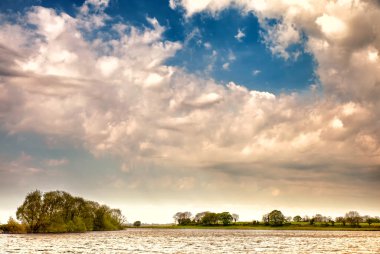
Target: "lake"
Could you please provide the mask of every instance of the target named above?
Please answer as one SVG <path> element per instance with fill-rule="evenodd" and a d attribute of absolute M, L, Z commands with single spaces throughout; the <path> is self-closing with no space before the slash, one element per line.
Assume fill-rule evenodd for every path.
<path fill-rule="evenodd" d="M 128 229 L 123 231 L 79 233 L 69 234 L 56 234 L 0 235 L 0 253 L 272 253 L 343 253 L 380 253 L 380 232 L 350 231 L 273 231 L 249 230 L 169 229 Z"/>

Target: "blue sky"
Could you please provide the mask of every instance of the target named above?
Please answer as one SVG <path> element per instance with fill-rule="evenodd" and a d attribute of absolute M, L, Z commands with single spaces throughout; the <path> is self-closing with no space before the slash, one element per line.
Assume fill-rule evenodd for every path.
<path fill-rule="evenodd" d="M 380 151 L 378 89 L 379 48 L 374 25 L 380 11 L 376 4 L 363 1 L 355 1 L 356 9 L 343 0 L 332 3 L 307 1 L 274 3 L 269 1 L 164 0 L 156 1 L 89 0 L 81 1 L 6 0 L 0 2 L 0 169 L 2 192 L 11 194 L 1 196 L 0 222 L 12 214 L 27 192 L 36 189 L 46 190 L 59 189 L 122 208 L 129 220 L 141 220 L 147 222 L 170 222 L 173 213 L 183 209 L 199 212 L 208 210 L 237 212 L 245 220 L 258 219 L 271 209 L 281 209 L 287 215 L 324 213 L 334 216 L 353 209 L 366 214 L 379 214 L 378 195 L 372 191 L 379 183 Z M 161 208 L 159 214 L 152 215 L 149 210 Z"/>
<path fill-rule="evenodd" d="M 140 1 L 136 0 L 120 1 L 112 0 L 105 12 L 117 20 L 139 27 L 150 26 L 147 17 L 155 17 L 166 29 L 162 38 L 172 41 L 186 42 L 185 47 L 173 57 L 167 60 L 167 64 L 181 67 L 191 72 L 196 72 L 214 79 L 223 83 L 233 81 L 252 89 L 277 93 L 294 91 L 306 89 L 311 85 L 318 83 L 318 79 L 314 73 L 314 64 L 313 57 L 304 51 L 301 43 L 293 49 L 302 53 L 295 59 L 286 60 L 277 56 L 273 56 L 263 43 L 263 39 L 260 34 L 263 30 L 258 23 L 257 17 L 251 13 L 243 15 L 235 8 L 224 10 L 215 17 L 202 13 L 186 18 L 183 9 L 174 10 L 169 7 L 166 0 L 154 1 Z M 78 7 L 82 5 L 84 1 L 54 1 L 33 0 L 29 1 L 5 1 L 1 3 L 1 9 L 10 12 L 16 11 L 22 13 L 35 4 L 49 8 L 53 8 L 60 12 L 66 12 L 71 15 L 75 15 Z M 211 70 L 205 71 L 209 65 L 214 51 L 217 53 Z M 239 29 L 246 35 L 238 41 L 235 37 Z M 229 69 L 222 68 L 224 63 L 229 63 Z M 206 48 L 205 44 L 209 42 L 210 48 Z M 233 60 L 228 58 L 232 56 Z"/>

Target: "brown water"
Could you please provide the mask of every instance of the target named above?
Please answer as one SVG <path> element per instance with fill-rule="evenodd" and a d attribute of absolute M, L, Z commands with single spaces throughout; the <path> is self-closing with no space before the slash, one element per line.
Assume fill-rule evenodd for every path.
<path fill-rule="evenodd" d="M 110 232 L 95 232 L 76 234 L 49 234 L 27 235 L 0 235 L 0 253 L 272 253 L 311 253 L 315 254 L 320 253 L 380 253 L 380 232 L 367 232 L 315 231 L 262 231 L 240 230 L 189 230 L 155 229 L 129 229 L 124 231 Z"/>

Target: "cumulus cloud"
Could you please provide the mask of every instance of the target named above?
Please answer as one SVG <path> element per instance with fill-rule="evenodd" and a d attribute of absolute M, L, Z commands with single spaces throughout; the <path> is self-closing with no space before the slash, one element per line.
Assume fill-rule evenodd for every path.
<path fill-rule="evenodd" d="M 240 43 L 246 35 L 245 34 L 242 30 L 238 29 L 238 31 L 236 35 L 234 36 Z"/>
<path fill-rule="evenodd" d="M 252 75 L 254 76 L 258 76 L 261 72 L 261 70 L 255 69 L 252 71 Z"/>
<path fill-rule="evenodd" d="M 163 39 L 164 28 L 153 18 L 148 18 L 151 27 L 139 28 L 124 24 L 113 25 L 118 36 L 91 37 L 87 35 L 108 22 L 109 18 L 102 11 L 109 1 L 87 1 L 75 17 L 42 7 L 31 8 L 20 23 L 3 22 L 0 26 L 0 43 L 0 68 L 0 112 L 1 128 L 11 133 L 29 132 L 60 137 L 79 143 L 95 155 L 109 154 L 124 159 L 120 171 L 134 175 L 139 163 L 151 163 L 156 168 L 165 169 L 182 168 L 181 175 L 158 173 L 151 185 L 164 189 L 171 185 L 183 191 L 199 188 L 212 190 L 223 185 L 251 192 L 268 188 L 268 196 L 287 195 L 291 198 L 301 191 L 311 189 L 311 195 L 320 196 L 333 193 L 342 193 L 355 182 L 361 189 L 362 196 L 379 183 L 378 166 L 380 162 L 379 105 L 380 88 L 378 28 L 374 24 L 379 23 L 380 9 L 370 2 L 355 1 L 355 9 L 345 1 L 186 1 L 171 1 L 173 8 L 179 4 L 184 7 L 188 16 L 201 11 L 217 12 L 232 6 L 256 13 L 265 32 L 264 41 L 272 53 L 288 59 L 292 53 L 288 49 L 296 43 L 302 44 L 318 63 L 316 73 L 320 78 L 323 89 L 322 95 L 309 91 L 303 93 L 279 94 L 250 90 L 236 83 L 223 84 L 188 73 L 181 69 L 164 64 L 184 45 Z M 191 172 L 209 175 L 209 183 Z M 268 19 L 276 19 L 275 25 L 268 23 Z M 284 191 L 287 186 L 294 186 L 292 190 Z M 98 12 L 92 13 L 90 8 L 98 8 Z M 129 186 L 117 181 L 117 186 Z M 307 38 L 302 40 L 301 30 Z"/>

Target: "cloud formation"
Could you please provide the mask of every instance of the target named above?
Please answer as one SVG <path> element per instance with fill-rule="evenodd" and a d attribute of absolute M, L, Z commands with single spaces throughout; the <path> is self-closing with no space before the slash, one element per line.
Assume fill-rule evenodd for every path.
<path fill-rule="evenodd" d="M 379 198 L 378 194 L 369 194 L 380 182 L 380 107 L 379 36 L 380 8 L 372 1 L 249 1 L 245 0 L 225 1 L 170 1 L 170 7 L 177 8 L 181 4 L 189 18 L 197 12 L 207 11 L 216 13 L 232 6 L 256 14 L 263 29 L 263 41 L 273 54 L 288 59 L 296 54 L 290 48 L 295 44 L 300 45 L 315 58 L 318 67 L 315 71 L 320 79 L 322 92 L 313 87 L 308 91 L 286 94 L 274 94 L 263 91 L 254 91 L 233 82 L 223 84 L 191 74 L 177 67 L 167 65 L 166 61 L 184 46 L 180 43 L 162 39 L 165 28 L 154 18 L 147 18 L 150 27 L 139 28 L 123 23 L 112 24 L 110 31 L 100 30 L 111 19 L 103 12 L 109 1 L 87 0 L 75 16 L 41 7 L 34 7 L 16 23 L 6 20 L 0 24 L 0 127 L 10 133 L 33 132 L 43 136 L 48 135 L 78 143 L 95 155 L 110 154 L 123 159 L 120 173 L 141 177 L 145 163 L 149 163 L 159 172 L 151 179 L 146 179 L 146 184 L 165 190 L 170 187 L 184 192 L 201 188 L 210 191 L 221 188 L 257 193 L 266 188 L 269 196 L 287 195 L 289 200 L 301 191 L 309 190 L 311 196 L 322 199 L 326 195 L 346 195 L 346 191 L 354 184 L 359 198 Z M 128 186 L 142 186 L 137 180 Z M 57 165 L 65 162 L 50 162 Z M 211 176 L 207 179 L 200 176 Z"/>

